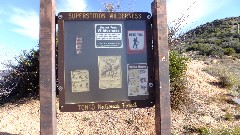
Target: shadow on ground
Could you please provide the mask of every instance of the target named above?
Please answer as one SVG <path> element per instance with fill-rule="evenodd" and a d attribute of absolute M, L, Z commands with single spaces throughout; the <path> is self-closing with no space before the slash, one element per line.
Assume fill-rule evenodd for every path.
<path fill-rule="evenodd" d="M 12 134 L 5 132 L 0 132 L 0 135 L 19 135 L 17 134 Z"/>

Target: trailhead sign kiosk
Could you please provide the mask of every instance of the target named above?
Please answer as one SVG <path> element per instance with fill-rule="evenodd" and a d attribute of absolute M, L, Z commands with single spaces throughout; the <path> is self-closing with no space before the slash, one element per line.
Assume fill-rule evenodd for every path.
<path fill-rule="evenodd" d="M 153 85 L 154 81 L 152 44 L 151 29 L 151 14 L 139 12 L 135 13 L 123 12 L 63 12 L 58 14 L 59 43 L 58 46 L 59 58 L 58 62 L 59 68 L 58 72 L 60 93 L 60 111 L 90 111 L 116 109 L 124 109 L 142 107 L 149 107 L 154 105 L 154 87 Z"/>
<path fill-rule="evenodd" d="M 168 49 L 168 44 L 166 6 L 166 0 L 154 0 L 152 4 L 152 14 L 145 12 L 60 12 L 56 17 L 55 12 L 55 0 L 41 0 L 40 7 L 40 132 L 42 135 L 51 134 L 56 134 L 57 123 L 56 118 L 56 81 L 55 40 L 56 24 L 58 24 L 58 74 L 59 106 L 60 111 L 65 112 L 72 112 L 93 111 L 153 107 L 155 104 L 155 120 L 156 134 L 170 134 L 171 125 L 170 114 L 170 93 Z"/>

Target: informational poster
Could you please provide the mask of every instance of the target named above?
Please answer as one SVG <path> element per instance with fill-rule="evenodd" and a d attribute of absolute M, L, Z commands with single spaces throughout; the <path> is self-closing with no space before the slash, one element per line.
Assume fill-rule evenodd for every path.
<path fill-rule="evenodd" d="M 118 88 L 122 88 L 122 77 L 121 60 L 121 56 L 98 56 L 99 74 L 99 88 L 102 89 Z"/>
<path fill-rule="evenodd" d="M 89 71 L 87 70 L 73 70 L 75 71 L 71 71 L 71 78 L 72 88 L 72 92 L 82 92 L 89 91 Z"/>
<path fill-rule="evenodd" d="M 136 63 L 134 64 L 129 64 L 127 65 L 128 71 L 128 96 L 134 96 L 145 95 L 149 95 L 148 90 L 148 68 L 146 63 Z"/>
<path fill-rule="evenodd" d="M 143 31 L 135 30 L 129 30 L 127 36 L 127 41 L 128 39 L 127 43 L 128 53 L 144 53 L 146 48 L 146 44 L 145 41 L 146 43 L 145 39 L 146 39 L 145 35 L 145 31 L 141 30 Z"/>
<path fill-rule="evenodd" d="M 123 48 L 122 35 L 122 24 L 95 24 L 95 48 Z"/>
<path fill-rule="evenodd" d="M 76 53 L 78 54 L 82 53 L 82 36 L 78 36 L 77 34 L 76 39 Z"/>

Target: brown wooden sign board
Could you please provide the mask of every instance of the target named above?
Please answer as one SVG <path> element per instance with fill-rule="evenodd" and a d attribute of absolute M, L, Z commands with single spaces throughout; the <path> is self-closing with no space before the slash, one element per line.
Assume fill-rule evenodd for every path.
<path fill-rule="evenodd" d="M 154 56 L 150 55 L 152 46 L 147 45 L 146 50 L 147 54 L 145 58 L 147 58 L 147 66 L 153 69 L 152 60 L 154 58 L 154 71 L 148 69 L 148 75 L 153 75 L 148 77 L 149 82 L 155 81 L 153 89 L 149 89 L 149 97 L 140 96 L 138 100 L 109 101 L 105 102 L 83 103 L 74 103 L 74 105 L 65 102 L 65 82 L 64 77 L 60 77 L 60 82 L 59 86 L 60 94 L 60 106 L 60 111 L 86 111 L 116 109 L 125 109 L 130 108 L 152 106 L 155 104 L 155 129 L 157 135 L 164 135 L 171 134 L 170 98 L 169 66 L 168 45 L 168 36 L 166 6 L 166 0 L 154 0 L 152 4 L 152 11 L 153 15 L 152 24 L 153 29 L 152 32 L 148 25 L 150 25 L 149 14 L 143 13 L 97 13 L 93 12 L 88 14 L 84 13 L 78 13 L 74 12 L 68 13 L 62 13 L 58 15 L 60 31 L 59 37 L 60 47 L 64 47 L 64 20 L 67 21 L 96 21 L 100 19 L 107 21 L 118 21 L 118 23 L 109 25 L 109 27 L 116 29 L 122 28 L 123 24 L 119 23 L 119 21 L 131 21 L 148 19 L 146 27 L 146 33 L 153 33 L 153 48 Z M 55 0 L 40 0 L 40 11 L 40 134 L 44 135 L 48 134 L 57 135 L 56 109 L 55 102 L 56 102 L 55 87 L 55 23 Z M 117 41 L 112 42 L 98 41 L 97 40 L 102 38 L 100 34 L 97 39 L 93 38 L 95 47 L 103 48 L 108 47 L 117 47 L 121 48 L 122 46 L 121 42 Z M 58 53 L 63 55 L 59 55 L 59 76 L 63 75 L 65 71 L 64 59 L 64 49 L 59 49 Z M 81 43 L 83 43 L 82 37 L 74 35 L 76 48 L 74 53 L 79 54 L 83 51 L 81 48 Z M 132 55 L 141 53 L 145 53 L 145 49 L 131 50 L 135 47 L 125 48 L 127 54 Z M 76 76 L 76 73 L 80 73 L 86 75 L 90 72 L 76 70 L 76 72 L 71 72 L 70 76 Z M 125 65 L 125 71 L 139 66 L 137 65 Z M 151 44 L 152 42 L 151 36 L 146 36 L 146 44 Z M 129 30 L 126 34 L 133 35 L 137 33 L 135 30 Z M 106 25 L 97 25 L 96 23 L 95 28 L 106 28 Z M 144 69 L 144 65 L 140 65 L 140 69 Z M 100 61 L 105 59 L 107 57 L 101 57 Z M 107 87 L 106 82 L 105 85 L 101 85 L 101 87 Z M 114 57 L 118 60 L 120 57 Z M 127 39 L 135 39 L 131 37 Z M 85 88 L 83 91 L 89 90 Z M 67 61 L 71 61 L 68 58 Z M 87 82 L 85 78 L 85 84 Z M 77 78 L 75 81 L 78 82 Z M 139 35 L 141 35 L 140 31 Z M 132 43 L 136 42 L 136 40 Z"/>
<path fill-rule="evenodd" d="M 59 43 L 58 58 L 58 68 L 60 103 L 60 111 L 67 112 L 90 111 L 104 110 L 123 109 L 150 107 L 154 105 L 154 78 L 151 27 L 151 14 L 144 12 L 62 12 L 58 14 Z"/>

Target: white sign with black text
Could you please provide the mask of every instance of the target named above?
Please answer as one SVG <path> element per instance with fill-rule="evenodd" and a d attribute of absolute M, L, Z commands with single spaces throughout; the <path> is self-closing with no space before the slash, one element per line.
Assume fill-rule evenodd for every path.
<path fill-rule="evenodd" d="M 95 48 L 123 48 L 122 37 L 122 24 L 95 24 Z"/>

